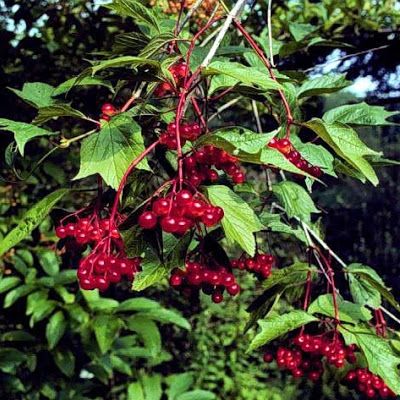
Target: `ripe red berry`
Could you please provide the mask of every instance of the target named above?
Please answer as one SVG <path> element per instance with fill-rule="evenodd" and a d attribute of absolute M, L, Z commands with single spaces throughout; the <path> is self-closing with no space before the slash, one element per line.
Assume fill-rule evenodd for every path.
<path fill-rule="evenodd" d="M 191 192 L 187 190 L 181 190 L 176 194 L 175 199 L 176 202 L 179 207 L 184 207 L 188 206 L 191 202 L 193 197 Z"/>
<path fill-rule="evenodd" d="M 139 216 L 138 222 L 140 226 L 144 229 L 153 229 L 157 224 L 157 216 L 154 212 L 148 211 L 143 213 Z"/>
<path fill-rule="evenodd" d="M 110 117 L 116 114 L 117 113 L 117 109 L 113 105 L 109 103 L 106 103 L 102 105 L 101 110 L 102 114 L 106 116 Z"/>
<path fill-rule="evenodd" d="M 152 210 L 155 214 L 159 216 L 163 216 L 167 215 L 170 209 L 171 205 L 171 200 L 168 198 L 160 198 L 156 200 L 155 200 L 152 206 Z"/>
<path fill-rule="evenodd" d="M 223 301 L 223 297 L 222 293 L 221 293 L 217 291 L 215 291 L 212 295 L 212 301 L 217 304 L 222 302 Z"/>
<path fill-rule="evenodd" d="M 163 217 L 160 222 L 160 223 L 162 230 L 168 233 L 174 233 L 177 231 L 178 227 L 177 221 L 176 218 L 166 216 L 168 217 Z"/>

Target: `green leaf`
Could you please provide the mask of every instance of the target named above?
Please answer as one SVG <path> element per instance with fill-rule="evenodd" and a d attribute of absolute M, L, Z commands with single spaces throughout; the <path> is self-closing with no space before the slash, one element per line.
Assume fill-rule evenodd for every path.
<path fill-rule="evenodd" d="M 383 281 L 377 273 L 370 267 L 358 263 L 349 265 L 346 269 L 346 271 L 351 278 L 353 286 L 352 295 L 359 295 L 358 301 L 365 297 L 370 303 L 376 306 L 380 305 L 380 297 L 379 300 L 376 291 L 395 308 L 400 312 L 400 306 L 390 291 L 385 285 Z M 360 293 L 354 293 L 354 284 L 355 280 L 362 284 L 361 289 L 365 290 Z"/>
<path fill-rule="evenodd" d="M 133 382 L 135 383 L 130 383 L 128 386 L 127 395 L 127 399 L 130 400 L 146 400 L 144 396 L 143 388 L 139 382 Z"/>
<path fill-rule="evenodd" d="M 96 174 L 100 174 L 106 183 L 113 188 L 117 189 L 123 175 L 133 160 L 141 154 L 145 150 L 140 126 L 126 115 L 121 114 L 104 125 L 99 132 L 94 133 L 82 141 L 81 152 L 81 161 L 79 173 L 74 179 L 81 179 Z M 142 160 L 136 168 L 140 169 L 149 170 L 147 160 Z"/>
<path fill-rule="evenodd" d="M 196 147 L 206 144 L 210 144 L 222 149 L 240 158 L 240 152 L 251 154 L 259 153 L 277 133 L 277 131 L 265 134 L 256 133 L 241 127 L 230 127 L 228 128 L 223 128 L 216 130 L 209 134 L 203 136 L 196 142 Z"/>
<path fill-rule="evenodd" d="M 306 244 L 307 244 L 307 240 L 303 230 L 299 228 L 294 229 L 289 225 L 281 221 L 280 215 L 276 214 L 272 214 L 266 211 L 264 211 L 259 217 L 260 221 L 265 227 L 273 232 L 278 233 L 285 234 L 293 236 L 297 239 Z"/>
<path fill-rule="evenodd" d="M 2 277 L 0 281 L 0 293 L 3 293 L 8 291 L 18 285 L 21 281 L 21 279 L 17 277 Z"/>
<path fill-rule="evenodd" d="M 4 347 L 0 349 L 0 370 L 6 373 L 10 373 L 15 374 L 16 372 L 16 368 L 24 362 L 25 362 L 27 358 L 25 354 L 18 350 L 13 348 Z"/>
<path fill-rule="evenodd" d="M 286 334 L 291 331 L 296 329 L 311 322 L 318 321 L 318 319 L 309 314 L 304 311 L 298 310 L 294 310 L 285 314 L 272 316 L 262 320 L 258 321 L 261 330 L 252 340 L 248 349 L 249 352 L 265 345 L 275 339 Z"/>
<path fill-rule="evenodd" d="M 120 303 L 118 307 L 117 307 L 115 311 L 117 312 L 134 311 L 147 311 L 155 309 L 159 309 L 160 305 L 159 303 L 153 300 L 142 297 L 136 297 L 138 298 L 134 298 L 126 300 Z"/>
<path fill-rule="evenodd" d="M 155 69 L 160 69 L 160 63 L 157 61 L 144 58 L 140 57 L 130 56 L 122 56 L 115 58 L 106 60 L 98 62 L 96 64 L 89 68 L 92 77 L 100 71 L 107 69 L 114 68 L 126 67 L 133 68 L 140 66 L 147 66 L 151 67 Z"/>
<path fill-rule="evenodd" d="M 236 62 L 214 61 L 202 72 L 206 75 L 225 75 L 238 80 L 239 81 L 244 84 L 257 86 L 264 90 L 276 90 L 283 89 L 281 85 L 269 77 L 267 69 L 264 74 L 258 68 L 252 67 L 248 67 Z"/>
<path fill-rule="evenodd" d="M 238 84 L 239 80 L 227 75 L 217 75 L 212 77 L 208 93 L 210 96 L 220 89 L 224 89 L 232 87 Z"/>
<path fill-rule="evenodd" d="M 52 94 L 54 90 L 54 87 L 45 83 L 39 82 L 33 82 L 31 83 L 25 83 L 23 86 L 22 91 L 15 89 L 9 88 L 13 92 L 27 103 L 36 108 L 46 107 L 51 105 L 56 101 L 52 98 Z"/>
<path fill-rule="evenodd" d="M 178 374 L 174 374 L 167 376 L 165 380 L 166 380 L 168 387 L 167 392 L 166 390 L 168 396 L 168 400 L 176 400 L 177 396 L 185 392 L 192 387 L 194 380 L 192 373 L 182 373 Z"/>
<path fill-rule="evenodd" d="M 69 189 L 60 189 L 48 195 L 40 201 L 24 214 L 17 226 L 9 232 L 0 244 L 0 256 L 16 245 L 28 236 L 44 219 L 59 200 L 69 192 Z"/>
<path fill-rule="evenodd" d="M 42 250 L 38 252 L 39 260 L 40 263 L 43 268 L 44 271 L 50 276 L 54 276 L 58 275 L 59 271 L 59 268 L 60 260 L 54 250 Z"/>
<path fill-rule="evenodd" d="M 158 328 L 156 324 L 152 321 L 147 318 L 138 316 L 132 316 L 134 317 L 129 317 L 126 321 L 128 328 L 133 331 L 137 332 L 144 344 L 151 354 L 152 357 L 156 357 L 161 351 L 161 336 Z"/>
<path fill-rule="evenodd" d="M 339 320 L 343 322 L 347 322 L 354 323 L 360 321 L 369 321 L 372 319 L 372 315 L 370 311 L 365 307 L 359 304 L 357 304 L 344 300 L 339 296 L 337 296 L 337 302 L 339 313 Z M 321 314 L 332 317 L 335 317 L 333 298 L 331 294 L 324 294 L 326 295 L 321 295 L 310 304 L 307 311 L 311 314 Z"/>
<path fill-rule="evenodd" d="M 165 32 L 163 33 L 155 36 L 151 38 L 150 42 L 140 51 L 139 57 L 148 58 L 152 57 L 152 56 L 158 52 L 169 43 L 175 39 L 175 36 L 173 32 Z"/>
<path fill-rule="evenodd" d="M 158 19 L 156 13 L 149 7 L 145 5 L 140 1 L 134 0 L 115 0 L 110 4 L 105 4 L 104 6 L 114 11 L 122 16 L 127 16 L 132 18 L 137 24 L 146 26 L 155 30 L 156 31 L 160 32 L 160 28 Z"/>
<path fill-rule="evenodd" d="M 132 376 L 132 370 L 130 364 L 114 354 L 110 354 L 110 360 L 112 368 L 117 371 L 123 374 L 130 376 Z"/>
<path fill-rule="evenodd" d="M 73 353 L 69 350 L 64 349 L 60 349 L 55 351 L 53 355 L 54 361 L 62 373 L 68 377 L 72 377 L 74 373 L 75 365 L 75 357 Z"/>
<path fill-rule="evenodd" d="M 377 336 L 374 332 L 366 328 L 357 326 L 346 325 L 339 328 L 345 339 L 346 344 L 355 343 L 361 350 L 365 357 L 368 364 L 368 369 L 373 373 L 381 377 L 390 389 L 399 395 L 400 393 L 400 377 L 399 370 L 400 358 L 394 351 L 388 340 Z"/>
<path fill-rule="evenodd" d="M 108 88 L 112 92 L 114 91 L 111 83 L 102 79 L 88 76 L 81 79 L 77 78 L 72 78 L 62 83 L 55 88 L 51 96 L 58 96 L 68 92 L 72 89 L 76 87 L 96 86 L 100 86 Z"/>
<path fill-rule="evenodd" d="M 10 331 L 6 332 L 1 335 L 0 340 L 4 342 L 32 342 L 36 340 L 34 336 L 27 332 L 22 330 L 13 330 L 15 331 Z"/>
<path fill-rule="evenodd" d="M 240 245 L 242 249 L 252 256 L 255 254 L 255 243 L 254 232 L 260 231 L 263 227 L 252 209 L 242 198 L 232 191 L 229 187 L 221 185 L 215 185 L 207 187 L 208 197 L 211 203 L 216 206 L 222 207 L 224 211 L 224 216 L 221 222 L 226 236 L 228 240 L 235 242 Z"/>
<path fill-rule="evenodd" d="M 3 306 L 4 308 L 8 308 L 12 306 L 16 301 L 32 292 L 35 288 L 33 285 L 22 285 L 8 292 L 4 299 L 4 303 Z"/>
<path fill-rule="evenodd" d="M 309 222 L 311 219 L 311 213 L 319 213 L 319 210 L 316 208 L 312 199 L 305 189 L 301 186 L 291 181 L 283 181 L 273 185 L 273 192 L 276 196 L 290 218 L 296 217 L 305 222 Z"/>
<path fill-rule="evenodd" d="M 162 396 L 161 375 L 157 374 L 153 374 L 155 375 L 142 375 L 140 379 L 144 390 L 146 400 L 160 400 Z"/>
<path fill-rule="evenodd" d="M 381 125 L 396 125 L 386 119 L 392 116 L 398 115 L 398 112 L 394 112 L 386 111 L 384 107 L 380 106 L 373 106 L 363 102 L 356 104 L 339 106 L 328 111 L 323 115 L 322 119 L 327 123 L 339 122 L 350 125 L 374 126 Z"/>
<path fill-rule="evenodd" d="M 185 329 L 190 330 L 191 328 L 189 321 L 177 312 L 172 310 L 166 309 L 159 307 L 159 308 L 141 312 L 136 315 L 144 317 L 163 323 L 171 323 Z"/>
<path fill-rule="evenodd" d="M 200 389 L 196 389 L 198 390 L 193 390 L 182 394 L 178 396 L 176 400 L 214 400 L 216 399 L 216 395 L 209 391 L 202 390 Z"/>
<path fill-rule="evenodd" d="M 87 119 L 87 117 L 80 111 L 73 108 L 67 104 L 54 104 L 56 105 L 47 106 L 39 109 L 39 111 L 33 122 L 34 124 L 41 125 L 52 119 L 57 119 L 60 117 L 69 117 L 81 119 Z"/>
<path fill-rule="evenodd" d="M 106 353 L 111 347 L 119 332 L 121 328 L 121 320 L 115 316 L 105 315 L 101 315 L 96 317 L 92 320 L 92 325 L 98 345 L 102 354 Z"/>
<path fill-rule="evenodd" d="M 291 22 L 288 26 L 290 32 L 296 42 L 299 42 L 318 29 L 319 28 L 315 26 L 307 23 L 299 23 Z"/>
<path fill-rule="evenodd" d="M 320 119 L 314 118 L 306 123 L 305 125 L 316 133 L 323 140 L 341 157 L 345 160 L 352 166 L 363 174 L 369 181 L 375 185 L 378 185 L 378 179 L 373 169 L 369 163 L 364 157 L 367 156 L 375 156 L 381 154 L 366 146 L 359 138 L 356 131 L 349 126 L 341 123 L 326 123 Z"/>
<path fill-rule="evenodd" d="M 59 311 L 53 314 L 48 323 L 46 327 L 46 337 L 49 345 L 49 349 L 55 348 L 58 343 L 63 336 L 65 332 L 67 325 L 64 315 L 62 311 Z"/>
<path fill-rule="evenodd" d="M 326 149 L 322 146 L 311 143 L 302 143 L 298 137 L 292 134 L 291 140 L 296 150 L 300 152 L 303 158 L 311 164 L 315 166 L 319 166 L 323 171 L 326 174 L 336 177 L 334 170 L 334 158 L 332 154 Z"/>
<path fill-rule="evenodd" d="M 24 152 L 25 146 L 29 141 L 37 137 L 45 136 L 49 136 L 56 135 L 56 133 L 47 130 L 36 126 L 31 124 L 9 120 L 8 119 L 0 118 L 0 130 L 10 131 L 14 134 L 14 138 L 16 142 L 19 151 L 22 156 L 24 156 Z"/>
<path fill-rule="evenodd" d="M 306 97 L 313 96 L 335 92 L 340 90 L 350 85 L 352 83 L 346 80 L 344 75 L 338 74 L 328 74 L 316 78 L 310 79 L 305 81 L 298 90 L 297 94 L 298 98 L 302 98 Z"/>

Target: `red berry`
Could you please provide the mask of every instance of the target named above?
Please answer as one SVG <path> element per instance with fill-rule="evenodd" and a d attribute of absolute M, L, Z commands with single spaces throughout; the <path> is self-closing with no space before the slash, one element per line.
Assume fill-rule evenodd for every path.
<path fill-rule="evenodd" d="M 97 276 L 96 279 L 96 286 L 100 291 L 104 291 L 108 289 L 109 285 L 109 282 L 104 278 L 100 276 Z"/>
<path fill-rule="evenodd" d="M 192 200 L 193 197 L 190 191 L 186 190 L 182 190 L 178 192 L 175 197 L 176 202 L 179 207 L 184 207 L 190 204 Z"/>
<path fill-rule="evenodd" d="M 117 109 L 113 105 L 109 103 L 106 103 L 102 105 L 101 110 L 102 114 L 109 117 L 114 115 L 117 113 Z"/>
<path fill-rule="evenodd" d="M 80 280 L 79 279 L 79 284 L 82 289 L 87 290 L 92 290 L 96 288 L 96 283 L 94 279 L 90 276 L 87 277 Z"/>
<path fill-rule="evenodd" d="M 274 359 L 273 355 L 270 353 L 265 353 L 263 356 L 263 361 L 267 363 L 271 363 Z"/>
<path fill-rule="evenodd" d="M 212 295 L 212 301 L 217 304 L 222 302 L 223 301 L 223 297 L 222 293 L 221 293 L 217 291 L 215 291 Z"/>
<path fill-rule="evenodd" d="M 178 226 L 176 218 L 172 217 L 163 217 L 160 222 L 160 223 L 162 230 L 168 233 L 173 233 L 177 232 Z"/>
<path fill-rule="evenodd" d="M 153 229 L 157 224 L 157 216 L 154 212 L 150 211 L 149 211 L 142 213 L 139 217 L 138 222 L 140 226 L 144 229 Z"/>
<path fill-rule="evenodd" d="M 182 276 L 176 274 L 172 274 L 174 275 L 171 275 L 169 282 L 172 287 L 176 287 L 181 285 L 183 281 L 183 280 Z"/>
<path fill-rule="evenodd" d="M 241 184 L 245 182 L 245 174 L 241 172 L 237 172 L 232 175 L 232 179 L 235 184 Z"/>

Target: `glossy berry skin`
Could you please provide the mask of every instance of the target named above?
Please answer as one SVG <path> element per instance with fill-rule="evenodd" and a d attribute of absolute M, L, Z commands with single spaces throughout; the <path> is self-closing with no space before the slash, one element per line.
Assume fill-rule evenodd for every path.
<path fill-rule="evenodd" d="M 171 200 L 166 198 L 160 198 L 156 200 L 155 200 L 152 206 L 152 210 L 155 214 L 159 216 L 163 216 L 167 215 L 170 209 L 171 205 Z"/>
<path fill-rule="evenodd" d="M 154 212 L 150 211 L 149 211 L 142 213 L 139 217 L 138 222 L 140 226 L 144 229 L 152 229 L 156 226 L 158 221 L 157 216 Z"/>
<path fill-rule="evenodd" d="M 176 218 L 165 216 L 167 217 L 163 217 L 160 222 L 160 225 L 163 231 L 169 233 L 173 233 L 177 232 L 178 227 Z"/>
<path fill-rule="evenodd" d="M 106 103 L 102 105 L 101 110 L 102 114 L 105 116 L 111 117 L 117 113 L 117 109 L 110 103 Z"/>

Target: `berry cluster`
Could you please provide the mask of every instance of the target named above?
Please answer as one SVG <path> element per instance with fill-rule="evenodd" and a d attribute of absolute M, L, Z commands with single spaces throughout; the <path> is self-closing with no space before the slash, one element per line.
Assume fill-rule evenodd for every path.
<path fill-rule="evenodd" d="M 233 156 L 223 150 L 211 145 L 207 145 L 188 156 L 184 159 L 185 175 L 189 182 L 195 187 L 197 187 L 205 181 L 209 181 L 213 182 L 217 181 L 219 176 L 217 171 L 211 167 L 213 166 L 217 169 L 222 170 L 229 176 L 235 184 L 242 184 L 245 180 L 245 174 L 242 170 L 236 157 Z"/>
<path fill-rule="evenodd" d="M 156 199 L 153 203 L 150 211 L 145 211 L 139 216 L 138 223 L 144 229 L 152 229 L 156 227 L 158 223 L 164 232 L 172 233 L 182 235 L 199 223 L 203 223 L 205 226 L 210 227 L 219 223 L 222 219 L 224 215 L 224 210 L 220 207 L 215 207 L 194 195 L 188 190 L 183 189 L 175 194 L 170 194 L 165 197 Z"/>
<path fill-rule="evenodd" d="M 109 121 L 111 117 L 118 113 L 118 111 L 113 104 L 109 103 L 104 103 L 101 108 L 101 114 L 100 118 L 106 121 Z"/>
<path fill-rule="evenodd" d="M 138 257 L 130 259 L 122 254 L 117 256 L 109 255 L 102 250 L 95 250 L 81 260 L 78 268 L 77 275 L 80 286 L 82 289 L 89 290 L 98 289 L 102 291 L 107 290 L 110 284 L 120 282 L 123 276 L 132 281 L 134 277 L 135 273 L 139 271 L 141 259 Z"/>
<path fill-rule="evenodd" d="M 109 237 L 120 240 L 120 236 L 119 232 L 115 227 L 110 229 L 110 223 L 109 219 L 100 219 L 95 216 L 87 218 L 77 218 L 76 222 L 71 222 L 57 226 L 55 230 L 56 235 L 61 239 L 69 237 L 74 239 L 77 243 L 83 245 L 98 242 L 105 238 Z"/>
<path fill-rule="evenodd" d="M 268 146 L 276 149 L 285 156 L 286 159 L 293 164 L 299 169 L 306 172 L 311 175 L 318 178 L 322 175 L 322 171 L 320 167 L 312 165 L 305 160 L 297 150 L 296 150 L 288 139 L 278 139 L 274 138 L 269 142 Z"/>
<path fill-rule="evenodd" d="M 181 147 L 185 144 L 186 140 L 195 141 L 199 137 L 201 133 L 201 129 L 198 123 L 182 123 L 179 128 L 181 141 Z M 176 127 L 176 123 L 170 123 L 167 127 L 166 131 L 160 135 L 160 143 L 165 145 L 168 149 L 173 150 L 177 150 Z"/>
<path fill-rule="evenodd" d="M 223 294 L 225 290 L 232 296 L 237 295 L 240 291 L 240 287 L 237 283 L 234 275 L 228 271 L 228 269 L 219 265 L 214 267 L 208 266 L 201 263 L 191 262 L 186 262 L 184 270 L 176 268 L 172 271 L 169 282 L 171 286 L 181 291 L 187 295 L 190 295 L 196 292 L 198 293 L 200 289 L 206 294 L 211 296 L 213 303 L 219 303 L 223 301 Z"/>
<path fill-rule="evenodd" d="M 342 340 L 337 336 L 330 340 L 320 335 L 299 334 L 294 340 L 291 347 L 279 347 L 276 353 L 275 358 L 278 366 L 283 369 L 289 370 L 293 376 L 299 378 L 305 376 L 312 381 L 318 381 L 323 372 L 323 362 L 324 358 L 328 363 L 338 368 L 343 367 L 346 360 L 351 363 L 355 363 L 356 359 L 354 352 L 355 346 L 345 346 Z M 274 356 L 270 353 L 266 353 L 264 356 L 264 362 L 273 362 Z"/>
<path fill-rule="evenodd" d="M 395 397 L 395 393 L 390 389 L 387 386 L 383 380 L 378 376 L 365 369 L 358 368 L 348 372 L 345 378 L 346 382 L 368 398 L 384 398 Z"/>
<path fill-rule="evenodd" d="M 139 270 L 140 264 L 140 259 L 136 258 L 130 259 L 126 257 L 121 236 L 114 222 L 107 218 L 101 218 L 95 213 L 89 217 L 81 218 L 75 215 L 76 222 L 63 223 L 56 228 L 56 235 L 61 239 L 70 238 L 80 245 L 87 245 L 91 246 L 91 252 L 80 261 L 77 273 L 78 280 L 81 288 L 87 290 L 91 290 L 96 289 L 105 290 L 109 287 L 110 283 L 117 283 L 124 277 L 132 281 L 135 273 Z M 71 220 L 71 215 L 66 218 Z"/>
<path fill-rule="evenodd" d="M 169 67 L 169 71 L 173 77 L 176 87 L 178 88 L 182 86 L 184 82 L 185 78 L 188 73 L 188 67 L 185 62 L 181 61 Z M 174 86 L 169 82 L 161 82 L 156 88 L 154 92 L 155 96 L 162 97 L 173 94 L 175 90 Z"/>
<path fill-rule="evenodd" d="M 236 268 L 242 270 L 246 270 L 250 272 L 253 272 L 259 275 L 265 279 L 269 277 L 273 266 L 275 261 L 274 255 L 258 253 L 253 257 L 249 257 L 243 256 L 240 258 L 231 262 L 232 268 Z"/>

